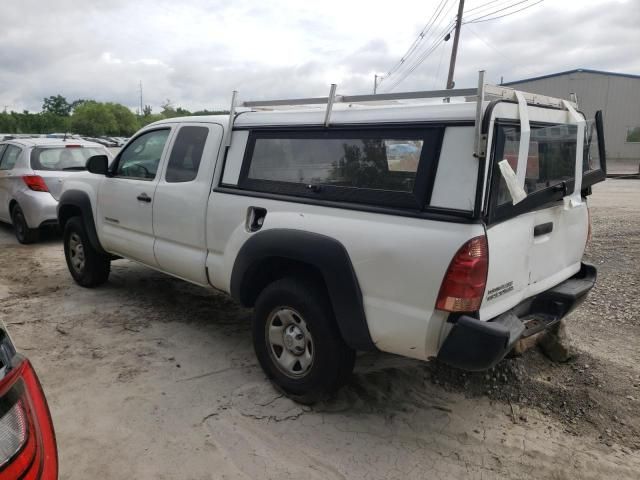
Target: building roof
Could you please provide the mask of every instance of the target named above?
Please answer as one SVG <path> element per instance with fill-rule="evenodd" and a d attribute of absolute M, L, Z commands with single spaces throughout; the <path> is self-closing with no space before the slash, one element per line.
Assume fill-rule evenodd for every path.
<path fill-rule="evenodd" d="M 589 69 L 581 68 L 571 70 L 534 77 L 508 82 L 504 82 L 502 85 L 508 86 L 513 85 L 534 81 L 550 78 L 572 74 L 577 73 L 585 73 L 601 75 L 640 79 L 640 75 L 621 73 L 611 72 Z"/>

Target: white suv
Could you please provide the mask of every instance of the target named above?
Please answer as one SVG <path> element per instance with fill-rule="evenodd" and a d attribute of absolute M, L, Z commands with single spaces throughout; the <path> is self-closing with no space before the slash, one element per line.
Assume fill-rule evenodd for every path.
<path fill-rule="evenodd" d="M 256 353 L 266 374 L 291 397 L 307 403 L 341 386 L 353 368 L 356 350 L 379 350 L 424 360 L 435 358 L 468 370 L 488 369 L 502 359 L 519 339 L 539 332 L 557 323 L 584 298 L 595 282 L 596 269 L 581 262 L 590 227 L 586 199 L 592 184 L 605 178 L 601 114 L 595 123 L 587 123 L 571 102 L 481 84 L 479 91 L 472 90 L 244 103 L 249 109 L 226 116 L 174 118 L 149 125 L 132 137 L 108 168 L 106 157 L 91 157 L 87 173 L 65 180 L 58 210 L 59 223 L 64 227 L 64 250 L 71 275 L 81 286 L 92 287 L 107 281 L 111 261 L 122 256 L 188 281 L 227 292 L 245 306 L 256 308 L 252 334 Z M 452 95 L 445 104 L 431 98 Z M 458 102 L 454 95 L 475 96 Z"/>

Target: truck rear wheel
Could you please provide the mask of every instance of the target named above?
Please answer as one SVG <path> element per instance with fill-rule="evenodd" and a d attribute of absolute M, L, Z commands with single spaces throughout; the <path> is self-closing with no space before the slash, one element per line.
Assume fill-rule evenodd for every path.
<path fill-rule="evenodd" d="M 80 286 L 87 287 L 94 287 L 102 284 L 106 282 L 109 276 L 110 270 L 110 259 L 96 250 L 91 244 L 89 240 L 83 223 L 80 217 L 72 217 L 66 224 L 64 230 L 64 249 L 66 261 L 70 272 L 73 278 Z"/>
<path fill-rule="evenodd" d="M 345 383 L 353 369 L 355 361 L 355 351 L 347 346 L 340 335 L 329 300 L 322 286 L 297 278 L 289 277 L 273 282 L 263 290 L 256 301 L 253 325 L 253 339 L 255 351 L 262 368 L 271 380 L 292 399 L 301 403 L 309 404 L 336 390 Z"/>

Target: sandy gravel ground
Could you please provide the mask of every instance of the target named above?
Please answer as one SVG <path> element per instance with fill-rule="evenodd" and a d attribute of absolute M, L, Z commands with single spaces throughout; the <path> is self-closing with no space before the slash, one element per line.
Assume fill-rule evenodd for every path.
<path fill-rule="evenodd" d="M 472 374 L 383 354 L 360 355 L 352 383 L 331 400 L 312 408 L 295 405 L 272 388 L 256 363 L 250 341 L 250 314 L 224 297 L 125 261 L 114 262 L 110 283 L 96 290 L 84 290 L 72 282 L 63 259 L 60 237 L 53 235 L 35 246 L 18 246 L 9 227 L 0 227 L 0 318 L 7 324 L 19 348 L 33 360 L 47 393 L 58 437 L 62 479 L 216 479 L 220 478 L 391 479 L 568 479 L 640 479 L 640 311 L 636 297 L 640 281 L 640 180 L 612 180 L 596 187 L 592 202 L 594 237 L 587 256 L 600 267 L 599 282 L 591 297 L 569 320 L 569 331 L 578 350 L 578 358 L 566 364 L 553 364 L 535 350 L 504 362 L 491 372 Z"/>

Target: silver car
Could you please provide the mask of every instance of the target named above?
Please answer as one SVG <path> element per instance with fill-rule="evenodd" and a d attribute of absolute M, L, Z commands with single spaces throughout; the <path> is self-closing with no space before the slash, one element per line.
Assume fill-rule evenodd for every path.
<path fill-rule="evenodd" d="M 64 178 L 85 169 L 86 160 L 93 155 L 107 155 L 110 160 L 112 156 L 103 145 L 76 139 L 34 138 L 19 138 L 0 142 L 0 221 L 13 224 L 16 236 L 19 242 L 25 244 L 36 241 L 41 227 L 58 224 L 56 211 L 61 185 Z"/>

